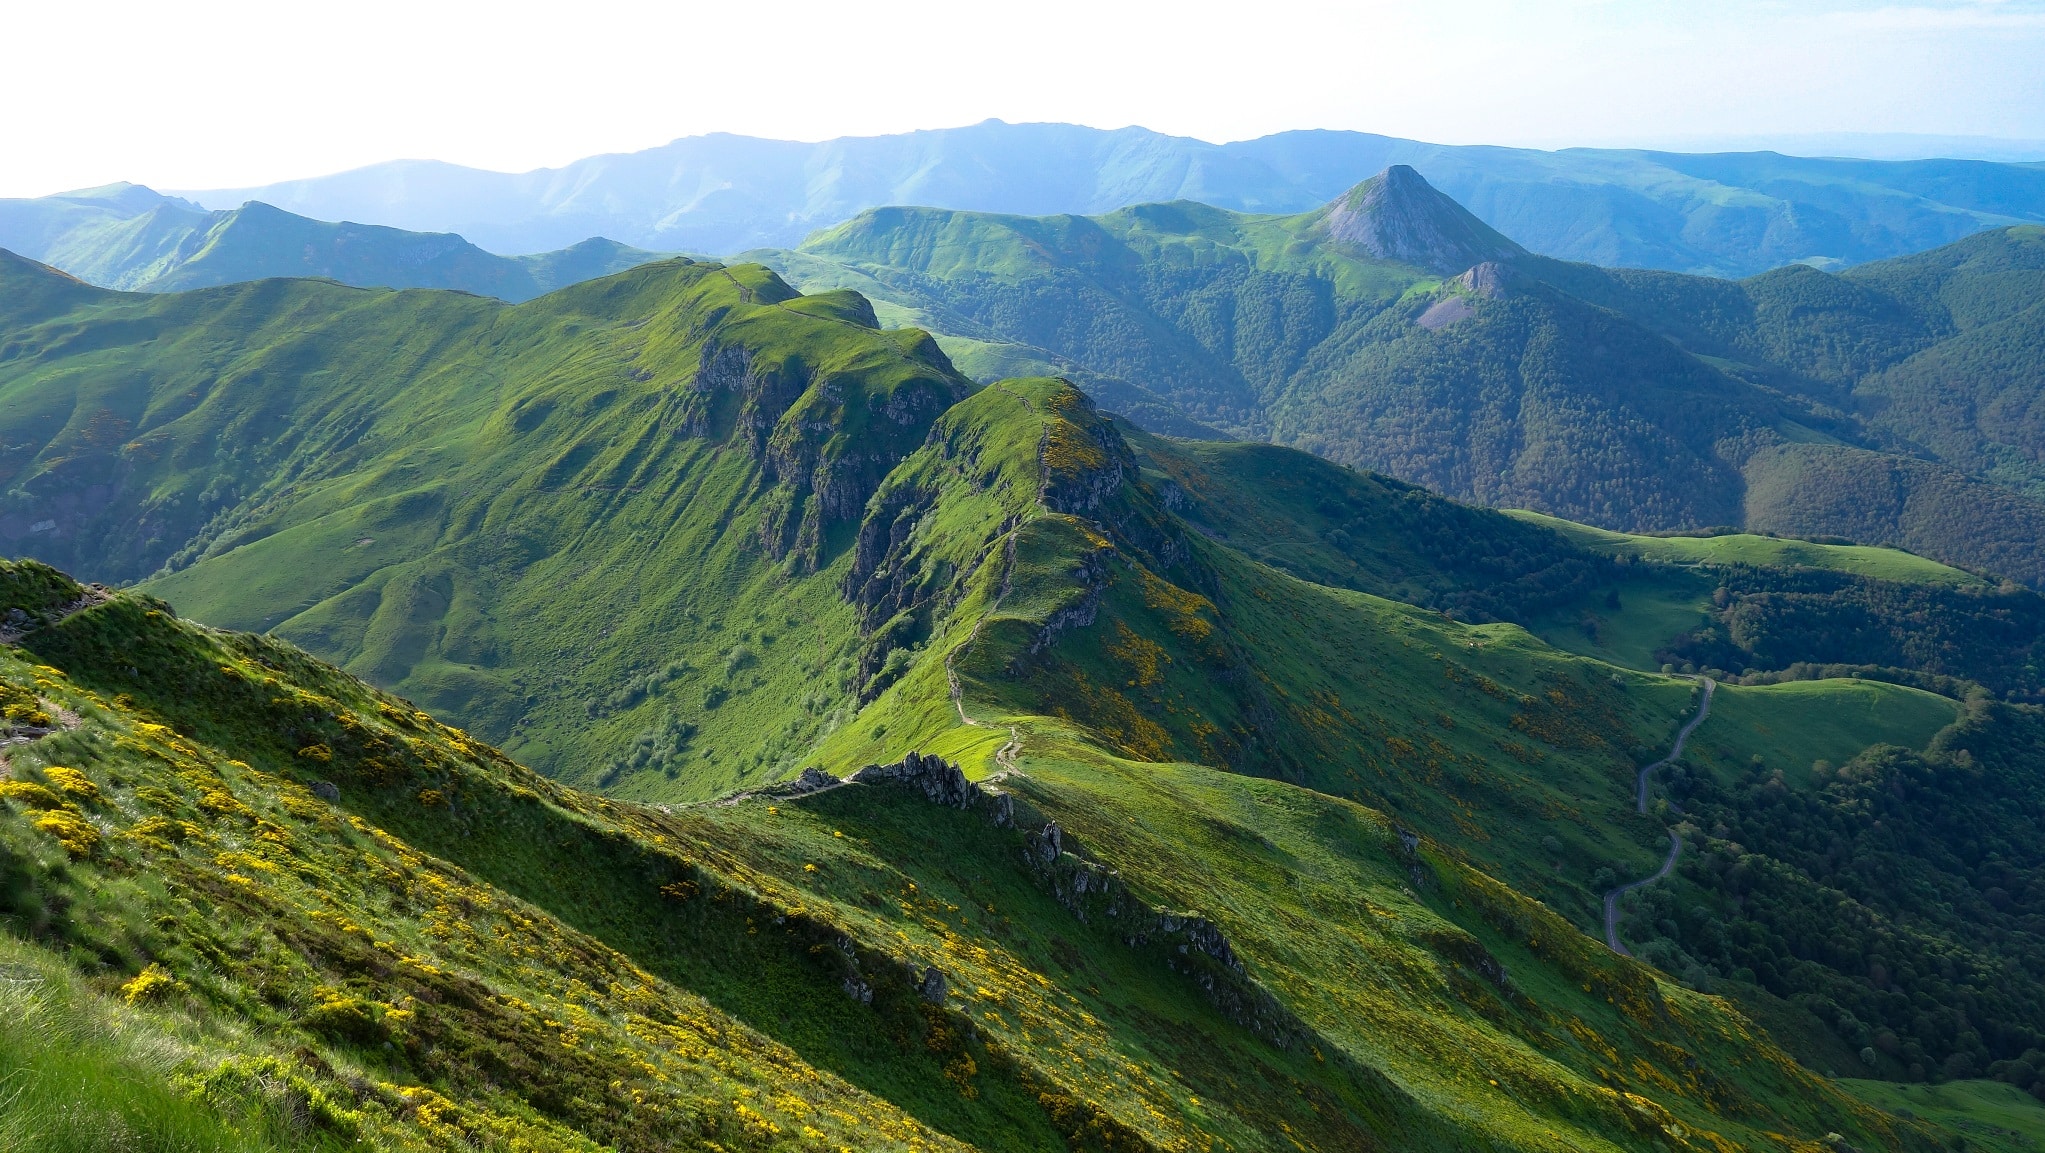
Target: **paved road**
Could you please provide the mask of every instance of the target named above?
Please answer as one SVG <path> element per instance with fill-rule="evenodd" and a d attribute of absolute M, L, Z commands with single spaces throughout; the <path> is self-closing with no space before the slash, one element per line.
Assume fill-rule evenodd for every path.
<path fill-rule="evenodd" d="M 1604 898 L 1605 932 L 1608 946 L 1621 955 L 1630 956 L 1630 952 L 1618 937 L 1619 900 L 1625 893 L 1661 880 L 1669 874 L 1677 862 L 1682 848 L 1680 833 L 1670 830 L 1671 846 L 1666 859 L 1658 871 L 1648 877 L 1621 885 L 1608 892 Z"/>
<path fill-rule="evenodd" d="M 1647 813 L 1649 778 L 1654 771 L 1680 759 L 1686 743 L 1693 732 L 1708 716 L 1716 683 L 1711 678 L 1700 678 L 1703 690 L 1697 713 L 1680 728 L 1668 756 L 1642 767 L 1637 773 L 1637 811 L 1643 814 Z"/>
<path fill-rule="evenodd" d="M 1670 830 L 1671 846 L 1667 857 L 1658 871 L 1647 877 L 1615 887 L 1604 895 L 1605 936 L 1609 947 L 1621 955 L 1631 955 L 1618 936 L 1619 899 L 1627 893 L 1665 878 L 1677 863 L 1682 847 L 1680 833 Z M 1667 756 L 1640 768 L 1636 778 L 1637 812 L 1647 813 L 1649 780 L 1652 773 L 1680 758 L 1686 743 L 1693 732 L 1708 716 L 1716 684 L 1711 678 L 1701 678 L 1702 692 L 1697 713 L 1681 727 Z"/>

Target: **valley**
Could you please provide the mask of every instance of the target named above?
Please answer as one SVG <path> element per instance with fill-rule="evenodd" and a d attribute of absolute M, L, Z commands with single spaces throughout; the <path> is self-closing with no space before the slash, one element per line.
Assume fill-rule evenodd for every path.
<path fill-rule="evenodd" d="M 1067 375 L 1138 424 L 1164 434 L 1264 438 L 1495 507 L 1524 508 L 1617 530 L 1663 532 L 1721 526 L 1900 546 L 1953 565 L 2037 584 L 2042 517 L 2029 461 L 2045 451 L 2026 421 L 2042 341 L 2035 301 L 2045 255 L 2036 226 L 1987 231 L 1940 249 L 1830 274 L 1792 265 L 1739 282 L 1565 263 L 1526 252 L 1408 170 L 1394 167 L 1316 210 L 1295 216 L 1246 215 L 1185 202 L 1137 206 L 1098 217 L 1027 217 L 907 208 L 877 209 L 815 235 L 794 251 L 750 253 L 806 289 L 856 288 L 894 321 L 930 328 L 970 372 L 1014 373 L 1020 364 Z"/>
<path fill-rule="evenodd" d="M 894 297 L 743 262 L 659 259 L 524 301 L 282 278 L 150 294 L 102 290 L 36 262 L 0 254 L 0 524 L 10 637 L 0 897 L 21 992 L 7 1071 L 61 1107 L 8 1125 L 120 1116 L 135 1134 L 189 1125 L 250 1147 L 1285 1149 L 1949 1148 L 1952 1128 L 1870 1107 L 1839 1075 L 2033 1086 L 2045 1028 L 2036 927 L 2041 595 L 2026 585 L 1889 548 L 1748 533 L 1646 535 L 1478 505 L 1282 445 L 1155 432 L 1280 410 L 1145 322 L 1189 371 L 1143 370 L 1145 404 L 1208 406 L 1161 424 L 1081 372 L 974 381 Z M 1233 260 L 1216 236 L 1300 262 L 1390 308 L 1471 310 L 1429 334 L 1482 325 L 1494 298 L 1407 260 L 1524 257 L 1417 186 L 1376 185 L 1308 223 L 1263 217 L 1169 245 Z M 1736 398 L 1781 397 L 1666 344 L 1684 379 Z M 1610 906 L 1606 894 L 1668 862 L 1660 879 Z M 1342 248 L 1298 248 L 1299 228 L 1324 228 Z M 1555 303 L 1620 333 L 1616 311 Z"/>

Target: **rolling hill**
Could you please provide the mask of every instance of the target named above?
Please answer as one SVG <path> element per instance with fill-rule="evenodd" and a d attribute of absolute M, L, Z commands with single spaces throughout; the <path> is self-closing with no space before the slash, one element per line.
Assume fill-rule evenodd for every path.
<path fill-rule="evenodd" d="M 114 293 L 12 257 L 0 264 L 0 393 L 11 548 L 135 590 L 86 590 L 34 564 L 8 568 L 17 745 L 9 750 L 7 923 L 110 1041 L 80 1058 L 60 1036 L 49 1059 L 157 1069 L 163 1090 L 211 1069 L 207 1106 L 291 1133 L 366 1133 L 385 1144 L 473 1141 L 1121 1148 L 1603 1147 L 1796 1141 L 1927 1149 L 1937 1131 L 1872 1112 L 1816 1073 L 1994 1077 L 2030 1089 L 2045 1016 L 2033 981 L 2036 807 L 2038 594 L 1882 550 L 1748 537 L 1692 545 L 1526 521 L 1270 444 L 1170 440 L 1135 430 L 1057 378 L 971 384 L 922 331 L 886 328 L 856 292 L 800 295 L 765 267 L 665 260 L 516 305 L 470 295 L 275 280 L 162 295 Z M 1635 777 L 1694 706 L 1696 687 L 1655 646 L 1727 682 L 1660 808 L 1635 810 Z M 1589 938 L 1610 885 L 1654 870 L 1677 818 L 1695 851 L 1632 905 L 1625 938 L 1655 970 Z M 1926 651 L 1892 643 L 1930 599 L 2013 627 Z"/>
<path fill-rule="evenodd" d="M 152 292 L 176 291 L 271 277 L 325 277 L 357 286 L 455 289 L 517 301 L 663 257 L 596 236 L 557 251 L 507 257 L 485 252 L 455 234 L 406 232 L 387 227 L 311 220 L 256 201 L 211 213 L 186 200 L 162 196 L 137 185 L 117 185 L 37 200 L 0 201 L 0 246 L 52 265 L 103 287 Z"/>
<path fill-rule="evenodd" d="M 1284 443 L 1490 505 L 1529 508 L 1614 529 L 1661 531 L 1728 526 L 1892 544 L 2035 584 L 2045 578 L 2038 465 L 2045 447 L 2031 426 L 2045 337 L 2036 303 L 2045 257 L 2038 227 L 1991 230 L 1928 253 L 1830 274 L 1796 265 L 1739 282 L 1565 263 L 1526 253 L 1405 168 L 1394 167 L 1318 210 L 1296 216 L 1249 216 L 1184 202 L 1134 207 L 1099 217 L 1019 217 L 908 208 L 877 209 L 811 238 L 797 251 L 751 253 L 806 288 L 853 288 L 873 298 L 883 319 L 931 328 L 965 368 L 984 378 L 1026 366 L 1065 373 L 1147 427 L 1182 436 L 1202 427 Z"/>
<path fill-rule="evenodd" d="M 328 176 L 250 188 L 183 194 L 210 207 L 230 208 L 253 198 L 317 218 L 361 220 L 421 231 L 457 232 L 494 251 L 537 251 L 599 234 L 648 248 L 719 253 L 796 244 L 807 234 L 876 207 L 905 204 L 1022 215 L 1099 214 L 1138 204 L 1185 199 L 1256 214 L 1310 211 L 1391 164 L 1412 166 L 1492 226 L 1542 254 L 1577 261 L 1742 277 L 1795 261 L 1856 264 L 1936 247 L 1985 228 L 2045 221 L 2045 166 L 1962 160 L 1877 161 L 1787 156 L 1769 152 L 1702 154 L 1576 148 L 1557 151 L 1438 145 L 1355 132 L 1297 131 L 1219 145 L 1133 127 L 1107 131 L 1066 124 L 986 123 L 959 128 L 801 144 L 716 133 L 514 176 L 429 161 L 398 161 Z"/>

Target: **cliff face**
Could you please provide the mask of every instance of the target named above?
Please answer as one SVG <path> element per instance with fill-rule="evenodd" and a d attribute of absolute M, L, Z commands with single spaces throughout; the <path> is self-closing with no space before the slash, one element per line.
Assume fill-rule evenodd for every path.
<path fill-rule="evenodd" d="M 1403 263 L 1441 273 L 1456 273 L 1487 261 L 1507 261 L 1526 255 L 1525 250 L 1484 223 L 1431 185 L 1410 166 L 1394 165 L 1347 192 L 1322 210 L 1325 230 L 1331 239 L 1364 255 Z"/>
<path fill-rule="evenodd" d="M 716 440 L 743 448 L 778 488 L 760 528 L 762 546 L 777 560 L 796 553 L 801 571 L 815 569 L 830 525 L 858 520 L 887 471 L 919 446 L 938 415 L 970 390 L 931 340 L 902 336 L 912 342 L 902 356 L 919 367 L 907 380 L 881 390 L 867 387 L 858 371 L 865 365 L 820 367 L 801 356 L 773 350 L 764 353 L 738 340 L 705 342 L 693 381 L 681 392 L 681 427 L 685 435 Z M 858 300 L 869 318 L 872 308 Z"/>

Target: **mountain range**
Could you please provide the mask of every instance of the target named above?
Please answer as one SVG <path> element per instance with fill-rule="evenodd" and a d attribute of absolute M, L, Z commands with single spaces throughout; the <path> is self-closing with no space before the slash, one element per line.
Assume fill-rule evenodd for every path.
<path fill-rule="evenodd" d="M 1887 543 L 2026 582 L 2043 580 L 2040 442 L 2025 413 L 2044 336 L 2032 301 L 2042 267 L 2036 226 L 1988 230 L 1940 249 L 1831 274 L 1793 265 L 1742 282 L 1601 268 L 1542 258 L 1488 226 L 1408 167 L 1395 165 L 1318 209 L 1291 217 L 1232 213 L 1186 202 L 1138 206 L 1101 217 L 1030 218 L 912 208 L 873 209 L 792 249 L 749 253 L 803 288 L 859 290 L 884 324 L 924 326 L 974 380 L 1041 372 L 1064 374 L 1155 433 L 1274 439 L 1488 504 L 1525 507 L 1622 530 L 1687 530 L 1716 525 Z M 217 214 L 130 185 L 69 198 L 13 203 L 15 231 L 63 255 L 90 280 L 160 291 L 309 272 L 364 286 L 451 287 L 512 301 L 657 257 L 599 239 L 538 257 L 492 257 L 457 237 L 312 221 L 257 202 Z"/>
<path fill-rule="evenodd" d="M 593 237 L 556 251 L 506 257 L 486 252 L 457 235 L 307 219 L 256 201 L 218 212 L 132 184 L 117 185 L 31 200 L 0 201 L 0 246 L 51 264 L 91 282 L 111 288 L 160 292 L 272 277 L 324 277 L 358 285 L 455 289 L 517 301 L 664 256 Z"/>
<path fill-rule="evenodd" d="M 1559 150 L 1439 145 L 1355 132 L 1299 131 L 1221 145 L 1134 128 L 1107 131 L 1066 124 L 988 123 L 961 128 L 805 143 L 715 134 L 512 176 L 430 161 L 397 161 L 329 176 L 247 188 L 182 193 L 211 209 L 235 209 L 252 199 L 321 220 L 351 220 L 427 232 L 455 232 L 493 252 L 524 253 L 556 249 L 599 235 L 652 250 L 722 253 L 788 245 L 873 207 L 909 205 L 1029 215 L 1105 213 L 1131 205 L 1185 199 L 1243 212 L 1292 213 L 1311 210 L 1391 164 L 1408 164 L 1491 226 L 1538 253 L 1566 260 L 1727 276 L 1753 275 L 1787 263 L 1852 264 L 1929 249 L 1986 228 L 2045 221 L 2045 165 L 1962 160 L 1877 161 L 1787 156 L 1765 152 L 1704 154 L 1581 148 Z M 0 245 L 69 268 L 49 253 L 0 237 Z"/>
<path fill-rule="evenodd" d="M 11 255 L 0 260 L 0 376 L 16 548 L 135 589 L 87 587 L 33 561 L 4 565 L 8 753 L 0 826 L 9 966 L 48 995 L 2 1017 L 30 1135 L 81 1117 L 239 1133 L 240 1147 L 452 1148 L 496 1140 L 547 1148 L 1643 1148 L 1947 1148 L 1955 1131 L 1864 1104 L 1862 1078 L 1957 1079 L 1979 1094 L 2038 1085 L 2045 1002 L 2033 980 L 2039 876 L 2037 595 L 1895 551 L 1748 536 L 1638 538 L 1489 512 L 1272 444 L 1159 439 L 1114 418 L 1057 378 L 973 384 L 922 331 L 884 328 L 856 292 L 798 293 L 764 266 L 664 260 L 525 302 L 281 279 L 166 294 L 112 293 Z M 1602 891 L 1668 858 L 1681 865 L 1599 941 Z M 1704 703 L 1684 667 L 1721 681 L 1680 769 L 1636 779 Z"/>
<path fill-rule="evenodd" d="M 977 379 L 1024 371 L 1063 372 L 1139 423 L 1161 433 L 1270 439 L 1486 504 L 1528 508 L 1617 529 L 1669 531 L 1728 526 L 1901 545 L 1955 563 L 2034 583 L 2045 578 L 2045 447 L 2032 418 L 2045 359 L 2045 228 L 1992 229 L 1928 252 L 1831 273 L 1794 265 L 1740 281 L 1575 264 L 1539 256 L 1484 224 L 1409 168 L 1395 166 L 1322 207 L 1296 216 L 1245 215 L 1187 202 L 1139 206 L 1098 217 L 1022 217 L 916 208 L 873 209 L 792 249 L 749 253 L 804 288 L 856 288 L 891 322 L 926 326 Z"/>
<path fill-rule="evenodd" d="M 549 293 L 457 238 L 314 221 L 256 203 L 217 216 L 132 188 L 17 210 L 90 214 L 101 201 L 140 203 L 180 255 L 124 291 L 0 250 L 0 552 L 0 650 L 0 1148 L 1324 1150 L 2027 1150 L 2045 1130 L 2045 621 L 2033 424 L 2045 229 L 2015 224 L 1835 274 L 1800 266 L 1733 281 L 1543 257 L 1397 164 L 1292 215 L 1151 202 L 1089 218 L 880 207 L 787 248 L 720 262 L 598 247 Z"/>

